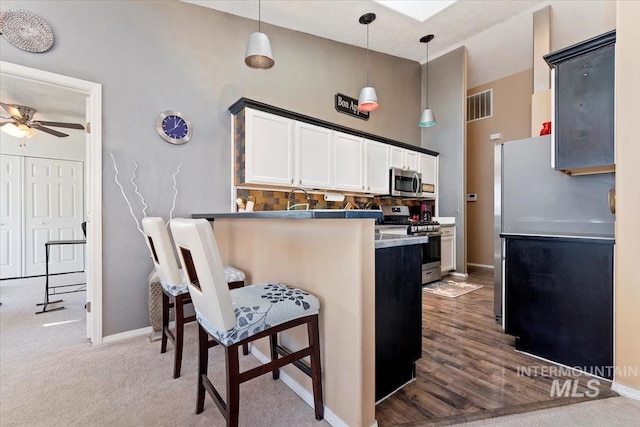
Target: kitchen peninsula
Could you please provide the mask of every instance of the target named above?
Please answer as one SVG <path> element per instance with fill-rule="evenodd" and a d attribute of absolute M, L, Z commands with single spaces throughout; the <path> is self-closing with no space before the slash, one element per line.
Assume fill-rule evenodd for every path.
<path fill-rule="evenodd" d="M 418 251 L 425 238 L 403 236 L 397 239 L 375 235 L 374 224 L 382 215 L 381 211 L 310 210 L 306 211 L 276 211 L 212 214 L 193 214 L 193 218 L 205 218 L 211 222 L 224 263 L 233 264 L 247 273 L 247 283 L 281 282 L 305 289 L 320 299 L 320 332 L 326 419 L 335 425 L 370 426 L 375 424 L 376 352 L 376 257 L 378 253 L 397 247 L 401 249 L 411 247 Z M 285 367 L 281 378 L 308 402 L 312 402 L 311 381 L 296 370 Z M 301 328 L 281 337 L 282 345 L 294 350 L 306 342 L 306 333 Z M 265 360 L 269 357 L 268 340 L 259 340 L 251 351 L 257 358 Z M 417 256 L 415 270 L 419 289 L 420 264 Z"/>

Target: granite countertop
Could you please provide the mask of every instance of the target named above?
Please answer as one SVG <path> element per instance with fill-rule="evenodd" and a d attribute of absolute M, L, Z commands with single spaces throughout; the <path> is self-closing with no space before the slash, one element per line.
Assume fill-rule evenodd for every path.
<path fill-rule="evenodd" d="M 538 233 L 510 232 L 506 232 L 500 233 L 500 237 L 505 238 L 513 237 L 538 238 L 574 239 L 595 240 L 615 242 L 615 237 L 610 235 L 604 234 L 569 233 L 546 233 L 542 232 Z"/>
<path fill-rule="evenodd" d="M 217 218 L 263 218 L 267 219 L 271 218 L 284 219 L 365 219 L 369 218 L 371 219 L 382 220 L 383 216 L 382 211 L 372 210 L 355 210 L 333 209 L 317 209 L 313 210 L 283 210 L 263 211 L 243 212 L 221 213 L 202 213 L 192 214 L 192 218 L 203 218 L 211 221 Z"/>
<path fill-rule="evenodd" d="M 385 234 L 375 233 L 375 249 L 387 248 L 394 247 L 427 243 L 428 243 L 428 236 L 417 236 L 399 235 Z"/>

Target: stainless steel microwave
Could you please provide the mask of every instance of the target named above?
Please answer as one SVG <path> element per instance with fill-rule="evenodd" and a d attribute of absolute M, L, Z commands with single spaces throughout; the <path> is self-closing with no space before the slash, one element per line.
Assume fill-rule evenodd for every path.
<path fill-rule="evenodd" d="M 395 196 L 416 197 L 420 197 L 422 194 L 422 177 L 420 172 L 395 168 L 390 168 L 390 195 Z"/>

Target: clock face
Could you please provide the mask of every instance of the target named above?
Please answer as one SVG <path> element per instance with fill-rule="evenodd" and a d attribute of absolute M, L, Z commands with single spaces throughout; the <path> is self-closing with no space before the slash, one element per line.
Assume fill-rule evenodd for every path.
<path fill-rule="evenodd" d="M 160 136 L 166 141 L 173 144 L 183 144 L 190 140 L 193 130 L 191 123 L 183 117 L 181 113 L 174 111 L 166 111 L 161 114 L 156 121 L 156 128 Z"/>

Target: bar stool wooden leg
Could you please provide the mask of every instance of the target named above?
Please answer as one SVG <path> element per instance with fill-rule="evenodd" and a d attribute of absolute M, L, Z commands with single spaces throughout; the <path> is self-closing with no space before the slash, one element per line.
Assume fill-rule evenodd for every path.
<path fill-rule="evenodd" d="M 167 344 L 168 338 L 167 332 L 169 323 L 169 304 L 170 306 L 169 296 L 163 292 L 162 295 L 162 325 L 161 348 L 161 353 L 165 353 L 167 348 Z"/>
<path fill-rule="evenodd" d="M 208 368 L 208 361 L 209 343 L 208 334 L 200 324 L 198 324 L 199 343 L 198 347 L 199 351 L 198 364 L 197 399 L 196 414 L 199 414 L 203 412 L 204 404 L 206 393 L 204 384 L 207 378 Z"/>
<path fill-rule="evenodd" d="M 174 379 L 180 377 L 184 335 L 184 295 L 175 298 L 174 302 L 175 316 L 175 321 L 176 329 L 175 327 L 174 370 Z"/>
<path fill-rule="evenodd" d="M 240 394 L 239 390 L 240 382 L 240 375 L 238 353 L 238 345 L 231 345 L 225 348 L 227 364 L 227 406 L 226 411 L 227 427 L 237 427 L 239 420 L 239 402 Z"/>
<path fill-rule="evenodd" d="M 271 361 L 274 361 L 278 359 L 277 344 L 277 334 L 278 333 L 269 335 L 270 348 L 271 356 Z M 272 376 L 273 380 L 275 380 L 279 379 L 279 368 L 275 367 L 272 372 Z"/>
<path fill-rule="evenodd" d="M 314 398 L 315 418 L 322 421 L 324 412 L 321 370 L 320 348 L 319 333 L 318 317 L 316 314 L 307 325 L 310 345 L 313 349 L 310 356 L 312 385 Z"/>

